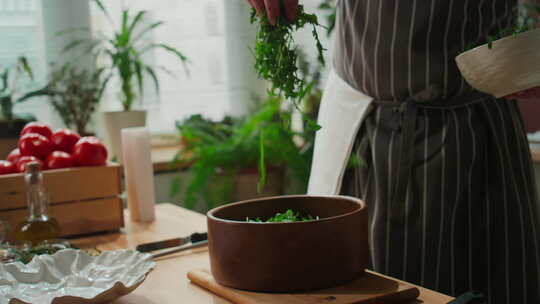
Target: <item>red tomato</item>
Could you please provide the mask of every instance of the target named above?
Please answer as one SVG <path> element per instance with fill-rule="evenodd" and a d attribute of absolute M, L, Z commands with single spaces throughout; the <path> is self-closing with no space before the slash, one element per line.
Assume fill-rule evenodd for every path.
<path fill-rule="evenodd" d="M 26 165 L 27 163 L 35 161 L 39 163 L 42 170 L 45 170 L 44 163 L 40 160 L 37 158 L 33 156 L 22 156 L 18 161 L 16 165 L 17 169 L 17 172 L 24 172 L 26 167 Z"/>
<path fill-rule="evenodd" d="M 74 163 L 73 159 L 71 155 L 65 152 L 61 151 L 53 151 L 47 158 L 45 163 L 47 168 L 50 169 L 54 169 L 67 168 L 74 167 Z"/>
<path fill-rule="evenodd" d="M 52 136 L 52 132 L 51 128 L 47 125 L 42 123 L 36 122 L 31 122 L 27 124 L 26 124 L 22 131 L 20 135 L 21 137 L 26 134 L 32 133 L 36 133 L 42 135 L 48 139 Z"/>
<path fill-rule="evenodd" d="M 73 150 L 73 156 L 76 163 L 82 166 L 96 166 L 105 165 L 107 158 L 107 150 L 105 146 L 95 137 L 83 137 L 78 141 Z"/>
<path fill-rule="evenodd" d="M 46 158 L 50 153 L 52 149 L 52 146 L 49 140 L 45 137 L 39 134 L 32 133 L 28 133 L 21 137 L 18 145 L 21 155 L 26 156 L 34 156 L 42 160 L 46 159 Z"/>
<path fill-rule="evenodd" d="M 0 160 L 0 175 L 7 174 L 15 173 L 17 172 L 15 164 L 9 161 L 5 160 Z"/>
<path fill-rule="evenodd" d="M 53 146 L 53 150 L 58 151 L 63 151 L 68 153 L 72 153 L 74 145 L 79 141 L 81 137 L 77 133 L 67 129 L 61 129 L 52 134 L 50 139 Z"/>
<path fill-rule="evenodd" d="M 13 163 L 14 164 L 16 164 L 21 156 L 20 150 L 17 148 L 8 153 L 7 160 Z"/>

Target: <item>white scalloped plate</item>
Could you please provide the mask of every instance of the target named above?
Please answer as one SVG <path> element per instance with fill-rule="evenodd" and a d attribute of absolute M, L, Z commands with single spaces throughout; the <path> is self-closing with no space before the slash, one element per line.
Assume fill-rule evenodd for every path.
<path fill-rule="evenodd" d="M 149 272 L 156 266 L 150 255 L 131 250 L 107 251 L 96 257 L 91 256 L 80 250 L 66 249 L 58 252 L 53 255 L 44 255 L 36 257 L 29 264 L 25 265 L 19 262 L 0 265 L 0 304 L 68 304 L 78 303 L 85 304 L 104 303 L 112 301 L 133 291 L 143 282 Z"/>

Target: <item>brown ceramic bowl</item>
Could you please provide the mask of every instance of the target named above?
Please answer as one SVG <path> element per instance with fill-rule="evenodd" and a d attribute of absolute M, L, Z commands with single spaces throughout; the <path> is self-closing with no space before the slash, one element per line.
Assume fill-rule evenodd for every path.
<path fill-rule="evenodd" d="M 341 196 L 315 196 L 299 195 L 264 198 L 234 203 L 216 208 L 208 212 L 207 216 L 211 270 L 216 281 L 225 286 L 245 290 L 269 292 L 289 292 L 319 289 L 341 285 L 356 278 L 363 273 L 368 261 L 369 252 L 368 248 L 367 227 L 368 216 L 365 204 L 359 199 Z M 289 209 L 307 215 L 318 216 L 320 220 L 290 223 L 262 223 L 246 222 L 247 216 L 251 219 L 260 218 L 265 220 Z"/>

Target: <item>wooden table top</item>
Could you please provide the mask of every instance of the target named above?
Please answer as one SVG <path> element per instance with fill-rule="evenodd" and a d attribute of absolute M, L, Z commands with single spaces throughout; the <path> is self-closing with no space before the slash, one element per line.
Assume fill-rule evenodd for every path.
<path fill-rule="evenodd" d="M 141 286 L 132 293 L 114 302 L 116 304 L 156 304 L 179 303 L 197 303 L 230 304 L 230 302 L 212 294 L 201 288 L 189 282 L 186 276 L 187 272 L 194 269 L 209 268 L 209 261 L 207 249 L 202 248 L 157 259 L 155 268 Z M 96 247 L 101 250 L 113 250 L 127 248 L 133 249 L 137 244 L 188 235 L 194 232 L 201 232 L 206 231 L 206 221 L 204 215 L 170 204 L 158 204 L 156 208 L 156 221 L 150 224 L 134 223 L 129 221 L 129 214 L 126 210 L 126 226 L 121 232 L 88 237 L 72 240 L 75 244 L 83 248 L 89 248 Z M 424 302 L 413 302 L 417 303 L 442 304 L 451 301 L 451 297 L 420 287 L 421 294 L 419 299 Z"/>

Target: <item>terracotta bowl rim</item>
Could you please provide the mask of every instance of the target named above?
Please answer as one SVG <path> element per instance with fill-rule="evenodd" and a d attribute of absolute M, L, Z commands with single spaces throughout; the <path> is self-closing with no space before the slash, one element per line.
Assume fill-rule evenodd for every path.
<path fill-rule="evenodd" d="M 211 209 L 207 213 L 207 218 L 214 221 L 228 224 L 249 225 L 302 225 L 325 222 L 331 221 L 350 216 L 354 214 L 366 211 L 367 206 L 364 201 L 356 197 L 340 195 L 284 195 L 282 196 L 273 196 L 261 198 L 246 200 L 228 204 Z M 360 205 L 360 208 L 350 212 L 334 216 L 322 218 L 322 219 L 299 222 L 273 222 L 269 223 L 263 222 L 251 222 L 230 220 L 217 217 L 214 214 L 224 209 L 240 205 L 264 201 L 288 198 L 307 198 L 305 197 L 318 198 L 330 198 L 347 200 Z"/>

